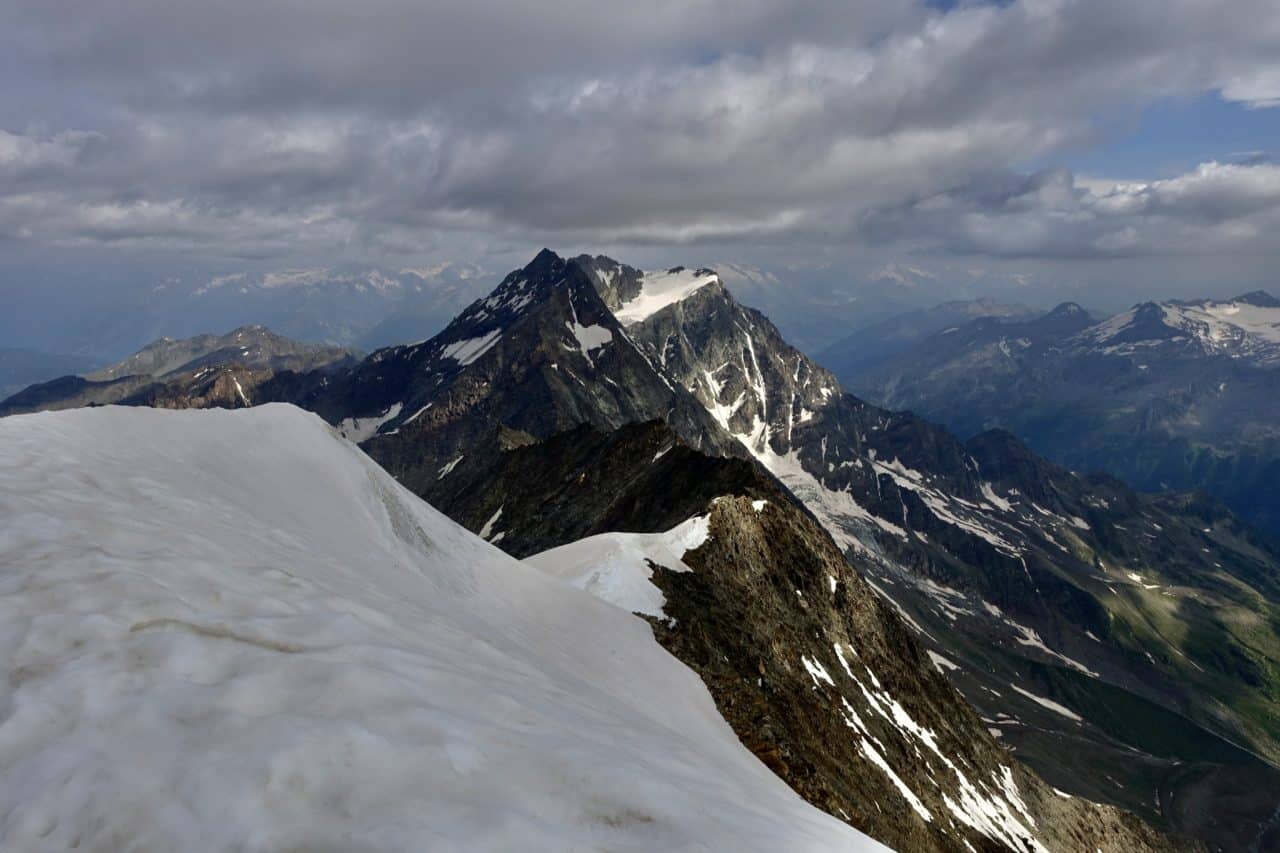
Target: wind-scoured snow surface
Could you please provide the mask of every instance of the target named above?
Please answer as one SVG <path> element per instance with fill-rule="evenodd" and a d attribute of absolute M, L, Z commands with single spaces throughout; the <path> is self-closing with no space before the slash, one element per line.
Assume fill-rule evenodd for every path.
<path fill-rule="evenodd" d="M 0 841 L 0 848 L 110 850 L 754 849 L 759 850 L 880 849 L 877 844 L 803 802 L 738 743 L 698 678 L 657 646 L 646 623 L 511 559 L 423 504 L 313 416 L 286 405 L 245 410 L 173 411 L 106 407 L 0 419 Z"/>
<path fill-rule="evenodd" d="M 698 515 L 663 533 L 630 533 L 612 532 L 595 535 L 527 557 L 525 563 L 626 610 L 663 618 L 665 598 L 661 590 L 651 582 L 651 562 L 675 571 L 690 571 L 683 561 L 684 552 L 696 549 L 707 540 L 710 517 Z"/>

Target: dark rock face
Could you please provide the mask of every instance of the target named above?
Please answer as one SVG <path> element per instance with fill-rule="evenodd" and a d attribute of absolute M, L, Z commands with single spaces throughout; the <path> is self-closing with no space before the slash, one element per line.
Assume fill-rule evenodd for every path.
<path fill-rule="evenodd" d="M 663 417 L 693 445 L 722 455 L 742 452 L 697 402 L 677 389 L 633 343 L 601 299 L 587 271 L 544 250 L 524 269 L 511 273 L 490 296 L 472 304 L 440 334 L 424 343 L 381 350 L 344 375 L 319 381 L 308 377 L 282 377 L 263 393 L 269 398 L 296 402 L 339 424 L 364 443 L 365 449 L 413 490 L 428 496 L 449 465 L 469 453 L 489 452 L 496 429 L 506 426 L 540 439 L 585 423 L 605 429 Z"/>
<path fill-rule="evenodd" d="M 785 494 L 780 484 L 749 460 L 708 456 L 691 448 L 661 420 L 627 425 L 606 434 L 587 424 L 538 442 L 530 439 L 513 442 L 509 432 L 491 436 L 500 453 L 478 451 L 426 485 L 422 495 L 429 503 L 476 532 L 501 509 L 501 548 L 520 558 L 604 531 L 663 532 L 704 511 L 711 500 L 720 495 L 735 494 L 760 498 Z"/>
<path fill-rule="evenodd" d="M 616 311 L 625 303 L 635 299 L 642 290 L 641 280 L 643 275 L 639 270 L 613 260 L 605 256 L 580 255 L 572 260 L 591 276 L 601 297 L 610 311 Z"/>
<path fill-rule="evenodd" d="M 809 801 L 899 850 L 922 850 L 1167 850 L 1179 845 L 1120 812 L 1056 794 L 1014 761 L 937 670 L 913 634 L 857 573 L 810 514 L 767 471 L 747 460 L 710 457 L 693 450 L 660 421 L 604 433 L 585 427 L 458 466 L 437 487 L 439 505 L 473 530 L 487 529 L 498 544 L 518 557 L 608 531 L 659 532 L 695 516 L 709 515 L 709 538 L 684 557 L 692 572 L 653 566 L 654 581 L 666 595 L 665 619 L 651 619 L 658 640 L 702 676 L 722 713 L 748 747 Z"/>
<path fill-rule="evenodd" d="M 1012 431 L 1038 452 L 1078 470 L 1107 470 L 1142 491 L 1203 489 L 1224 501 L 1245 519 L 1274 534 L 1280 526 L 1280 328 L 1280 302 L 1259 291 L 1225 302 L 1210 301 L 1147 303 L 1086 329 L 1046 327 L 1044 323 L 995 326 L 974 323 L 929 339 L 878 366 L 843 369 L 840 380 L 857 393 L 890 407 L 913 410 L 967 436 L 995 426 Z"/>
<path fill-rule="evenodd" d="M 855 372 L 868 370 L 912 348 L 919 342 L 944 332 L 950 333 L 970 323 L 989 318 L 998 323 L 1015 323 L 1036 318 L 1037 312 L 1023 305 L 1006 305 L 987 299 L 972 301 L 949 301 L 927 309 L 919 309 L 896 315 L 859 329 L 814 354 L 815 360 L 842 378 Z"/>

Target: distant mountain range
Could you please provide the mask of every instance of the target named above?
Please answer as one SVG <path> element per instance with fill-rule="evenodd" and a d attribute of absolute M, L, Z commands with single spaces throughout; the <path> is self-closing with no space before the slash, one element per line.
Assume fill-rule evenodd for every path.
<path fill-rule="evenodd" d="M 0 401 L 34 383 L 41 382 L 59 376 L 78 373 L 92 369 L 95 365 L 89 358 L 56 354 L 27 349 L 0 347 Z"/>
<path fill-rule="evenodd" d="M 969 301 L 949 301 L 933 307 L 909 311 L 863 327 L 816 353 L 815 359 L 839 377 L 843 378 L 882 363 L 911 348 L 920 341 L 937 333 L 982 318 L 989 318 L 998 322 L 1015 322 L 1034 318 L 1039 312 L 1025 306 L 1003 304 L 987 298 Z"/>
<path fill-rule="evenodd" d="M 840 378 L 855 391 L 890 408 L 908 409 L 943 423 L 963 436 L 994 427 L 1006 428 L 1048 457 L 1078 470 L 1104 470 L 1143 490 L 1205 490 L 1272 535 L 1280 533 L 1280 300 L 1257 291 L 1229 300 L 1146 302 L 1100 323 L 1070 303 L 1039 319 L 1009 325 L 981 320 L 937 333 L 883 363 L 850 368 Z"/>
<path fill-rule="evenodd" d="M 357 355 L 343 348 L 299 343 L 259 326 L 246 326 L 222 335 L 205 334 L 185 339 L 161 338 L 117 363 L 83 375 L 68 375 L 30 386 L 0 402 L 0 415 L 108 404 L 159 405 L 183 408 L 216 405 L 232 407 L 250 406 L 249 392 L 279 371 L 322 371 L 357 362 Z"/>
<path fill-rule="evenodd" d="M 545 250 L 429 340 L 377 350 L 356 364 L 273 373 L 252 386 L 251 402 L 289 401 L 319 413 L 408 487 L 490 542 L 520 557 L 554 549 L 566 580 L 650 616 L 658 640 L 702 676 L 723 715 L 746 745 L 812 803 L 882 841 L 908 850 L 1169 850 L 1177 844 L 1088 799 L 1117 805 L 1157 825 L 1236 851 L 1273 842 L 1280 799 L 1280 550 L 1211 500 L 1183 495 L 1143 495 L 1108 477 L 1080 476 L 1040 458 L 1007 433 L 992 430 L 965 442 L 918 416 L 887 411 L 843 392 L 836 377 L 790 345 L 764 315 L 737 302 L 716 271 L 678 267 L 645 272 L 597 255 L 565 259 Z M 1028 325 L 1040 330 L 1093 324 L 1085 311 L 1069 306 Z M 695 518 L 706 518 L 711 537 L 681 554 L 682 529 Z M 1017 320 L 984 318 L 974 325 L 1017 326 Z M 653 534 L 662 541 L 619 539 L 619 534 Z"/>

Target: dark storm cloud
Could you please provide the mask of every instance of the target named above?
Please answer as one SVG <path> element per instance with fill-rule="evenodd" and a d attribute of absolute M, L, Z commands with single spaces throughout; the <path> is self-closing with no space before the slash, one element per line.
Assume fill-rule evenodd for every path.
<path fill-rule="evenodd" d="M 911 3 L 670 0 L 641 4 L 563 3 L 251 0 L 193 3 L 170 0 L 0 0 L 0 73 L 11 82 L 0 94 L 0 237 L 37 244 L 177 249 L 221 255 L 398 252 L 455 241 L 610 243 L 792 241 L 840 245 L 901 243 L 933 250 L 1033 257 L 1176 251 L 1192 235 L 1211 248 L 1260 244 L 1277 236 L 1274 166 L 1266 162 L 1206 165 L 1184 175 L 1133 186 L 1103 186 L 1057 171 L 1025 176 L 1017 167 L 1090 140 L 1099 113 L 1139 108 L 1159 97 L 1207 93 L 1262 109 L 1280 99 L 1280 10 L 1274 2 L 1035 0 L 1004 5 L 966 5 L 946 13 Z"/>

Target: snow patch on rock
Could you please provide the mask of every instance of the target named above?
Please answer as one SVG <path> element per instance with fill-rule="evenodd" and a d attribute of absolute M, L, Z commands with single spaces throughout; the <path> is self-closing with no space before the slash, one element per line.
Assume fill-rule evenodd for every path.
<path fill-rule="evenodd" d="M 457 341 L 446 346 L 442 351 L 442 356 L 453 359 L 462 366 L 466 366 L 477 360 L 496 344 L 503 334 L 503 330 L 495 329 L 482 336 Z"/>
<path fill-rule="evenodd" d="M 383 425 L 399 416 L 404 404 L 397 402 L 390 407 L 380 415 L 366 418 L 345 418 L 336 428 L 339 434 L 344 438 L 353 443 L 358 444 L 371 438 L 378 432 Z"/>
<path fill-rule="evenodd" d="M 614 314 L 625 327 L 643 321 L 658 311 L 682 300 L 703 287 L 719 280 L 717 273 L 706 270 L 693 271 L 678 267 L 667 271 L 644 272 L 640 280 L 641 289 L 638 294 L 623 304 Z"/>

